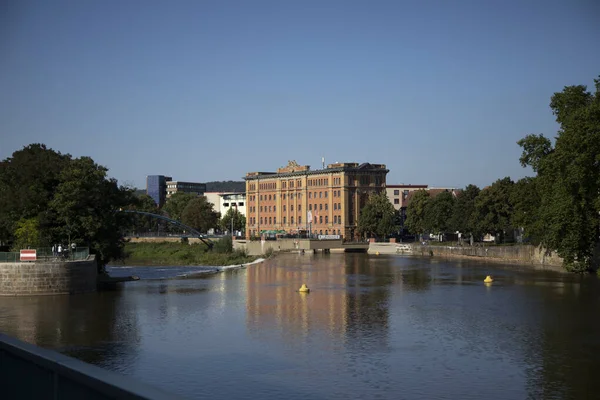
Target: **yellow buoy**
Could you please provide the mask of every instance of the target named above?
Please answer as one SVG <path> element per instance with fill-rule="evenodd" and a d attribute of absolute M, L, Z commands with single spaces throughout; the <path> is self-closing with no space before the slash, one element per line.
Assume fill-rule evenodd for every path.
<path fill-rule="evenodd" d="M 376 255 L 380 255 L 380 254 L 377 250 Z"/>
<path fill-rule="evenodd" d="M 484 283 L 492 283 L 493 281 L 492 277 L 488 275 L 484 280 Z"/>
<path fill-rule="evenodd" d="M 305 285 L 307 284 L 302 284 L 301 289 L 300 287 L 299 292 L 303 292 L 307 293 L 311 290 Z"/>

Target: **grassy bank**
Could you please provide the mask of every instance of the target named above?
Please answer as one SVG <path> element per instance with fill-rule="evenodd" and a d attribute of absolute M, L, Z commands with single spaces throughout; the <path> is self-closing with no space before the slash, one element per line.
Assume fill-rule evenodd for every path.
<path fill-rule="evenodd" d="M 125 251 L 127 255 L 126 259 L 116 261 L 112 264 L 123 265 L 143 265 L 147 266 L 156 265 L 190 265 L 221 266 L 242 264 L 254 261 L 257 257 L 247 256 L 244 252 L 232 251 L 230 247 L 226 246 L 216 246 L 212 251 L 208 251 L 207 247 L 203 244 L 192 244 L 168 242 L 160 243 L 127 243 L 125 247 Z"/>

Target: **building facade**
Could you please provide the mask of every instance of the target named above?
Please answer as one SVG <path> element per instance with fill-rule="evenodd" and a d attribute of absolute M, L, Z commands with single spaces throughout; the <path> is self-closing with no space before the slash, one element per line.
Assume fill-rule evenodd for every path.
<path fill-rule="evenodd" d="M 276 172 L 250 172 L 246 174 L 246 238 L 276 233 L 299 234 L 305 232 L 324 235 L 337 235 L 345 239 L 353 239 L 358 236 L 356 230 L 360 211 L 367 201 L 370 193 L 385 191 L 386 176 L 389 171 L 384 164 L 333 163 L 320 170 L 311 170 L 309 165 L 299 165 L 294 161 L 290 161 L 286 167 L 279 168 Z"/>
<path fill-rule="evenodd" d="M 206 191 L 206 184 L 202 183 L 189 182 L 175 181 L 170 180 L 166 182 L 166 198 L 170 197 L 174 194 L 180 192 L 189 193 L 194 194 L 198 196 L 203 195 Z"/>
<path fill-rule="evenodd" d="M 401 210 L 402 208 L 406 208 L 407 201 L 410 192 L 417 190 L 427 190 L 428 185 L 423 185 L 402 184 L 398 185 L 386 185 L 386 193 L 388 198 L 396 210 Z"/>
<path fill-rule="evenodd" d="M 149 175 L 146 179 L 146 192 L 155 202 L 159 207 L 163 206 L 166 200 L 167 194 L 167 181 L 171 181 L 173 179 L 171 177 L 160 175 Z"/>
<path fill-rule="evenodd" d="M 220 213 L 223 217 L 231 207 L 236 208 L 242 215 L 246 216 L 246 193 L 213 192 L 209 192 L 204 194 L 209 202 L 213 204 L 213 210 Z"/>

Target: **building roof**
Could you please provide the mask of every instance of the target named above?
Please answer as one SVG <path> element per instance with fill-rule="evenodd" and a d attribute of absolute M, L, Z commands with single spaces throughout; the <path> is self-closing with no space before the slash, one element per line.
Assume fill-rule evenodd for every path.
<path fill-rule="evenodd" d="M 247 180 L 255 180 L 263 178 L 268 179 L 283 177 L 291 177 L 308 175 L 325 174 L 340 172 L 354 172 L 375 171 L 388 173 L 389 171 L 384 164 L 379 164 L 363 163 L 359 165 L 358 163 L 339 163 L 329 164 L 325 169 L 311 170 L 309 165 L 300 166 L 294 161 L 290 161 L 286 167 L 279 168 L 277 172 L 249 172 L 244 179 Z"/>
<path fill-rule="evenodd" d="M 414 184 L 386 184 L 386 187 L 389 188 L 422 188 L 424 189 L 428 187 L 428 185 Z"/>

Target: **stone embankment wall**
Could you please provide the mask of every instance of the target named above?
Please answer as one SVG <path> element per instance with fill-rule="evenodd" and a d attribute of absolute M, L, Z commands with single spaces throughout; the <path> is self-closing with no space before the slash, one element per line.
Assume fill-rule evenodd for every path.
<path fill-rule="evenodd" d="M 91 260 L 66 262 L 32 262 L 0 263 L 0 295 L 8 296 L 31 295 L 68 294 L 91 292 L 96 290 L 97 280 L 97 261 L 91 256 Z"/>
<path fill-rule="evenodd" d="M 529 245 L 501 246 L 445 246 L 395 243 L 372 243 L 369 249 L 368 253 L 393 254 L 402 254 L 424 256 L 447 257 L 457 257 L 461 258 L 500 262 L 515 263 L 526 265 L 532 265 L 537 268 L 564 271 L 562 266 L 563 260 L 556 253 L 546 254 L 545 250 L 541 248 Z"/>

